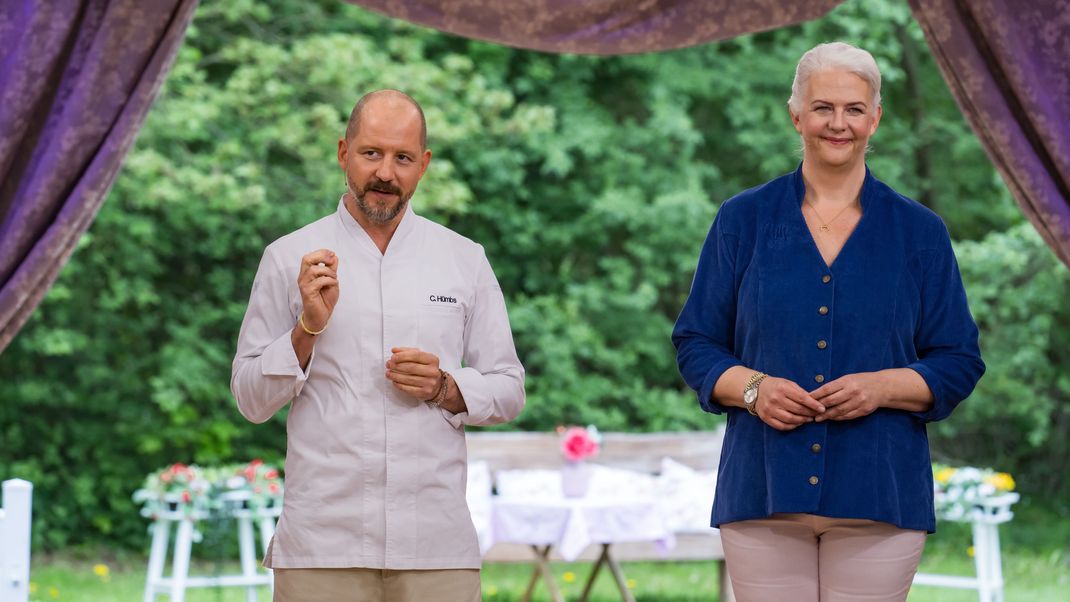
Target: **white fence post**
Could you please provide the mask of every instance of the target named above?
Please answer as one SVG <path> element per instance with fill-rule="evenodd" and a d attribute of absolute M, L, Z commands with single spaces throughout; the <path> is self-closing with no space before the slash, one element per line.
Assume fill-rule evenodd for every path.
<path fill-rule="evenodd" d="M 32 498 L 32 483 L 19 479 L 3 481 L 2 490 L 3 507 L 0 511 L 0 602 L 27 602 L 29 593 L 30 557 L 30 537 Z"/>

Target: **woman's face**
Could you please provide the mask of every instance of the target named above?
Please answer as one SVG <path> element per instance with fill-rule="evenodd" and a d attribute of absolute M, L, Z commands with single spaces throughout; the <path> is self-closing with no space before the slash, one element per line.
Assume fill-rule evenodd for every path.
<path fill-rule="evenodd" d="M 860 77 L 845 70 L 834 69 L 814 72 L 811 76 L 803 96 L 803 104 L 799 113 L 791 115 L 794 126 L 801 136 L 804 144 L 804 159 L 818 167 L 834 168 L 855 166 L 864 161 L 865 150 L 869 139 L 876 130 L 881 116 L 881 106 L 873 106 L 873 93 L 868 83 Z"/>

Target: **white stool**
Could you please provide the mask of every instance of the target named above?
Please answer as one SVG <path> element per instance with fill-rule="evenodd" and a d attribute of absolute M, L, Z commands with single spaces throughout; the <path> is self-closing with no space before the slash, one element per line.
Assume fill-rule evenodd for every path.
<path fill-rule="evenodd" d="M 199 587 L 246 587 L 246 602 L 257 602 L 257 586 L 273 587 L 272 572 L 258 570 L 254 537 L 254 521 L 260 529 L 261 552 L 266 554 L 267 547 L 274 533 L 275 523 L 282 510 L 281 505 L 252 509 L 248 507 L 249 493 L 244 491 L 235 491 L 223 495 L 224 508 L 220 511 L 205 512 L 197 510 L 188 513 L 177 500 L 165 499 L 167 509 L 153 515 L 151 550 L 143 602 L 154 602 L 158 594 L 169 594 L 171 602 L 183 602 L 186 588 Z M 237 524 L 241 574 L 212 576 L 189 576 L 190 557 L 196 521 L 223 517 L 236 519 Z M 171 577 L 164 577 L 164 570 L 172 524 L 177 524 Z"/>
<path fill-rule="evenodd" d="M 973 541 L 976 577 L 968 577 L 932 574 L 915 574 L 914 584 L 978 590 L 979 602 L 1004 602 L 1003 588 L 1004 584 L 1001 563 L 1001 554 L 998 525 L 1009 521 L 1014 517 L 1010 507 L 1019 500 L 1019 494 L 1011 492 L 981 502 L 970 512 L 963 517 L 949 520 L 971 523 Z"/>

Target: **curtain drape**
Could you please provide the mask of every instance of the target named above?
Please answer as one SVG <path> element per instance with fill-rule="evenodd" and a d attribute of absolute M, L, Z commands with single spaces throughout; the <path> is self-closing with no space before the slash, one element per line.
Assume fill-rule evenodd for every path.
<path fill-rule="evenodd" d="M 1070 0 L 909 0 L 912 11 L 959 106 L 1028 219 L 1064 263 L 1070 267 Z"/>
<path fill-rule="evenodd" d="M 6 0 L 0 3 L 0 132 L 0 353 L 6 347 L 46 292 L 97 213 L 167 73 L 194 12 L 197 0 Z"/>
<path fill-rule="evenodd" d="M 346 0 L 387 15 L 457 35 L 517 47 L 556 53 L 604 54 L 625 54 L 675 49 L 789 25 L 821 17 L 844 0 L 812 0 L 805 2 L 786 0 L 481 0 Z"/>

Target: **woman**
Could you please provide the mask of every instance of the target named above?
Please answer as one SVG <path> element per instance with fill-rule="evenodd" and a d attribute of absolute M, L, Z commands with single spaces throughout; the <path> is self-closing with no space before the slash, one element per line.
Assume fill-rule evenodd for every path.
<path fill-rule="evenodd" d="M 720 527 L 729 573 L 740 601 L 905 600 L 928 533 L 935 530 L 932 475 L 925 423 L 946 418 L 985 372 L 972 319 L 946 227 L 935 214 L 871 176 L 864 160 L 869 140 L 881 120 L 880 73 L 870 53 L 841 42 L 811 48 L 799 61 L 788 105 L 791 119 L 803 142 L 803 161 L 796 171 L 734 196 L 721 206 L 703 248 L 693 286 L 672 334 L 681 373 L 707 411 L 729 415 L 711 524 Z"/>

